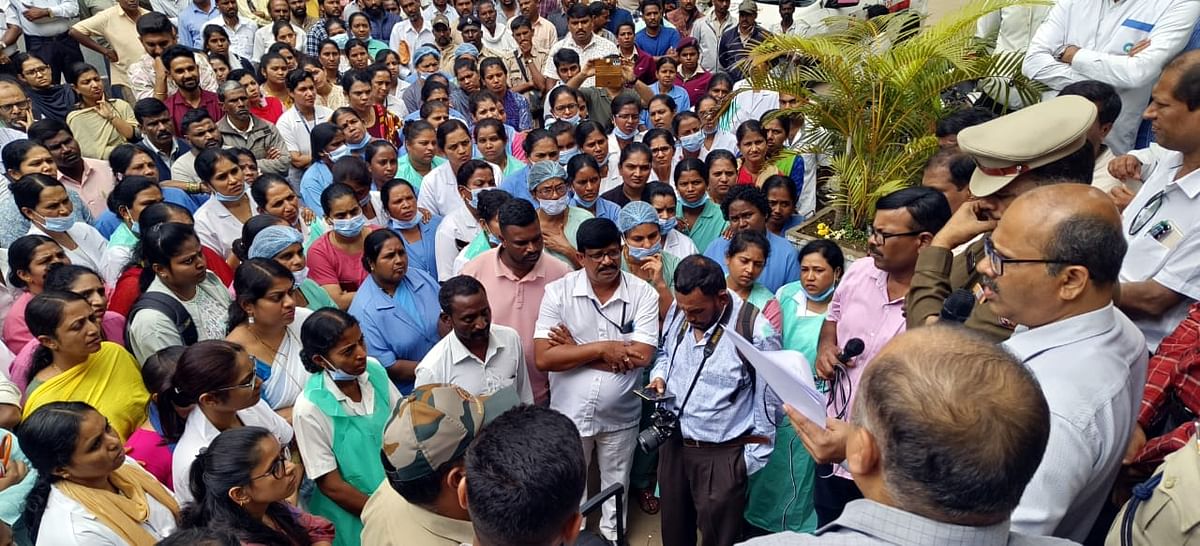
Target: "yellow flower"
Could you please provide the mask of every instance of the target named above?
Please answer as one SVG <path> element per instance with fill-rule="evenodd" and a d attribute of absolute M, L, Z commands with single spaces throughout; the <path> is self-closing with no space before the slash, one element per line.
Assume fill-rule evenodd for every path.
<path fill-rule="evenodd" d="M 817 226 L 817 233 L 820 237 L 824 238 L 828 236 L 830 232 L 829 227 L 824 223 L 819 223 Z"/>

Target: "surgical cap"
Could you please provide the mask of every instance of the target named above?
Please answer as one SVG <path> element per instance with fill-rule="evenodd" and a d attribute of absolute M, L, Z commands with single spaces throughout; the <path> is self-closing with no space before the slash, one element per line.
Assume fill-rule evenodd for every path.
<path fill-rule="evenodd" d="M 433 55 L 439 62 L 441 59 L 441 54 L 439 50 L 431 45 L 426 44 L 417 49 L 413 57 L 413 62 L 414 66 L 419 63 L 424 56 L 429 55 Z"/>
<path fill-rule="evenodd" d="M 248 258 L 263 258 L 272 259 L 290 245 L 303 242 L 302 234 L 292 226 L 272 225 L 263 229 L 256 234 L 252 243 L 247 252 Z"/>
<path fill-rule="evenodd" d="M 470 55 L 471 57 L 478 58 L 480 53 L 478 49 L 472 44 L 468 43 L 464 43 L 455 48 L 455 57 L 456 59 L 464 55 Z"/>
<path fill-rule="evenodd" d="M 644 224 L 653 224 L 657 225 L 658 219 L 656 210 L 648 203 L 641 201 L 632 201 L 621 208 L 617 220 L 617 226 L 622 233 L 626 233 L 637 226 Z"/>
<path fill-rule="evenodd" d="M 529 167 L 527 183 L 528 183 L 528 188 L 531 192 L 540 185 L 549 180 L 556 178 L 566 181 L 567 177 L 567 173 L 557 162 L 549 161 L 540 161 Z"/>

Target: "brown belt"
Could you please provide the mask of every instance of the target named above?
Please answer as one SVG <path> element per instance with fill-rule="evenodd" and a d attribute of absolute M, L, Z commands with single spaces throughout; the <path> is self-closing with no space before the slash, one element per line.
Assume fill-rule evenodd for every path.
<path fill-rule="evenodd" d="M 681 440 L 684 447 L 695 448 L 716 448 L 723 447 L 744 446 L 750 444 L 764 444 L 769 442 L 769 439 L 763 436 L 753 435 L 744 435 L 734 439 L 722 442 L 708 442 L 693 440 L 682 438 Z"/>

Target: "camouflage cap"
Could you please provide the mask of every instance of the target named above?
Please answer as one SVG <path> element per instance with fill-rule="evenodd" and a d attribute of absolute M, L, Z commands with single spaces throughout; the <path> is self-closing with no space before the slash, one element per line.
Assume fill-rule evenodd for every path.
<path fill-rule="evenodd" d="M 382 451 L 384 459 L 392 467 L 386 471 L 390 480 L 403 482 L 418 479 L 432 474 L 443 465 L 462 456 L 482 427 L 501 414 L 519 404 L 519 399 L 513 387 L 504 388 L 489 396 L 474 396 L 459 387 L 449 384 L 432 384 L 418 387 L 397 406 L 384 429 Z"/>

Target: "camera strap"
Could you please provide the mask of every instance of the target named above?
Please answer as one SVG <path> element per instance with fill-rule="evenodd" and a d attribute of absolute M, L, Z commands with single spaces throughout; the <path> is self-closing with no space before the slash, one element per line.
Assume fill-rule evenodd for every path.
<path fill-rule="evenodd" d="M 725 309 L 716 327 L 704 347 L 702 359 L 696 371 L 689 387 L 680 405 L 677 409 L 677 414 L 682 417 L 684 409 L 698 383 L 699 378 L 706 363 L 713 354 L 725 331 L 725 323 L 729 318 L 733 307 L 730 303 Z M 676 339 L 675 353 L 677 353 L 682 340 L 688 329 L 688 323 L 684 317 Z"/>

